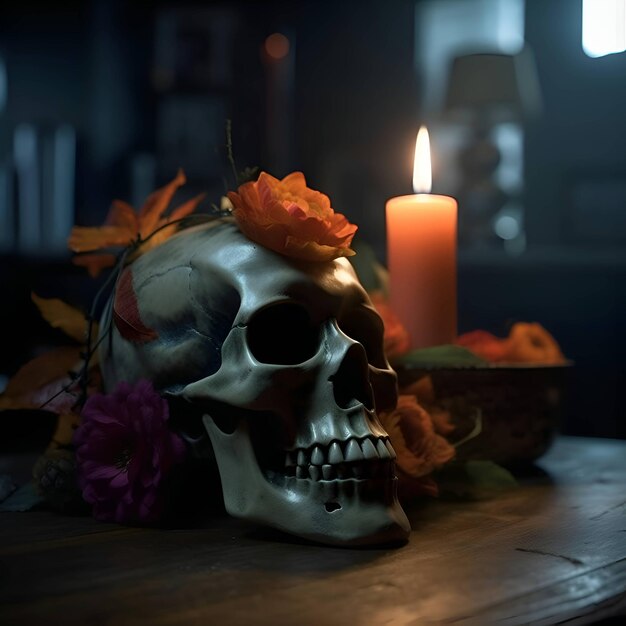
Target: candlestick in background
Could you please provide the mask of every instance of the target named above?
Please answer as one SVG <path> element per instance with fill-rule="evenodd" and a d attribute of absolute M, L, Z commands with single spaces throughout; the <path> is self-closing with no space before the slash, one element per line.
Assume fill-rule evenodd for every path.
<path fill-rule="evenodd" d="M 415 194 L 391 198 L 386 205 L 388 266 L 389 272 L 390 305 L 410 334 L 412 347 L 417 348 L 450 343 L 457 337 L 456 261 L 457 237 L 457 202 L 451 197 L 431 194 L 431 171 L 429 137 L 426 128 L 421 127 L 417 137 L 414 166 L 413 185 Z"/>
<path fill-rule="evenodd" d="M 262 58 L 265 66 L 267 103 L 266 110 L 266 137 L 267 151 L 266 160 L 269 170 L 279 176 L 285 176 L 290 170 L 290 165 L 293 160 L 293 111 L 295 64 L 295 35 L 290 32 L 289 37 L 285 34 L 276 32 L 266 38 L 262 51 Z"/>

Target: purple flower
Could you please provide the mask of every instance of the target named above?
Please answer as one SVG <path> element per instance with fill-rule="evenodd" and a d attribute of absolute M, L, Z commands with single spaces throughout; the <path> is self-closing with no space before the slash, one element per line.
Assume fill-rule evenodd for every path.
<path fill-rule="evenodd" d="M 81 414 L 82 420 L 74 435 L 79 484 L 84 500 L 93 506 L 93 515 L 99 520 L 126 523 L 138 522 L 145 523 L 157 520 L 163 510 L 162 482 L 168 471 L 176 463 L 182 461 L 185 453 L 185 446 L 182 440 L 168 428 L 169 411 L 167 403 L 154 389 L 149 381 L 143 380 L 134 385 L 120 383 L 112 393 L 107 395 L 97 394 L 88 399 Z"/>

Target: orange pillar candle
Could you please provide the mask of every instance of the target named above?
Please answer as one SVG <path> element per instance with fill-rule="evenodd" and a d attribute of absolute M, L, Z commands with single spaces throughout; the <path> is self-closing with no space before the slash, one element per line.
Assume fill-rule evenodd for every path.
<path fill-rule="evenodd" d="M 417 137 L 414 167 L 413 184 L 415 194 L 391 198 L 386 204 L 387 242 L 390 305 L 410 334 L 412 348 L 417 348 L 452 343 L 457 335 L 456 268 L 457 230 L 457 202 L 451 197 L 431 194 L 431 171 L 429 139 L 426 127 L 421 127 Z"/>

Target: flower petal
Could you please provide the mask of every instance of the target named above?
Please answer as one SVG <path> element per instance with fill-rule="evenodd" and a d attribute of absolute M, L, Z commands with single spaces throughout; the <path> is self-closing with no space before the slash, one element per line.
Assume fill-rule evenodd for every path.
<path fill-rule="evenodd" d="M 76 451 L 79 484 L 85 500 L 92 504 L 94 514 L 98 519 L 113 520 L 124 523 L 154 521 L 162 509 L 162 481 L 172 464 L 183 459 L 186 448 L 180 438 L 169 430 L 168 421 L 169 414 L 167 402 L 156 392 L 149 381 L 140 381 L 134 386 L 122 382 L 108 395 L 96 394 L 88 399 L 83 410 L 81 423 L 78 427 L 74 439 L 78 447 Z"/>
<path fill-rule="evenodd" d="M 229 192 L 228 196 L 234 206 L 233 214 L 241 230 L 248 238 L 282 254 L 309 261 L 327 261 L 343 256 L 350 256 L 355 253 L 349 247 L 357 228 L 342 215 L 336 213 L 332 210 L 328 196 L 318 191 L 308 188 L 302 172 L 294 172 L 279 180 L 263 171 L 256 182 L 247 183 L 239 187 L 238 192 Z"/>
<path fill-rule="evenodd" d="M 128 476 L 127 472 L 118 470 L 118 473 L 111 479 L 110 486 L 115 489 L 127 487 L 129 483 Z"/>

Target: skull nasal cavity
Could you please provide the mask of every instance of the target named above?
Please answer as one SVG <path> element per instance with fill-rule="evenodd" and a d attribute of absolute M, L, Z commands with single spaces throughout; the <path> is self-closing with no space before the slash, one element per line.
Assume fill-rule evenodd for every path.
<path fill-rule="evenodd" d="M 247 327 L 247 340 L 250 351 L 256 360 L 262 363 L 292 365 L 302 363 L 315 355 L 319 346 L 319 328 L 313 324 L 308 313 L 304 307 L 296 303 L 288 302 L 280 302 L 267 306 L 254 314 Z"/>
<path fill-rule="evenodd" d="M 369 382 L 367 358 L 363 347 L 359 344 L 353 344 L 347 352 L 337 372 L 328 379 L 332 382 L 335 401 L 338 406 L 345 409 L 362 404 L 367 408 L 373 410 L 374 404 L 372 389 Z"/>

